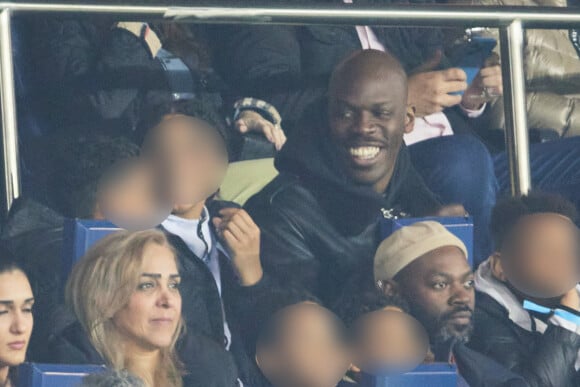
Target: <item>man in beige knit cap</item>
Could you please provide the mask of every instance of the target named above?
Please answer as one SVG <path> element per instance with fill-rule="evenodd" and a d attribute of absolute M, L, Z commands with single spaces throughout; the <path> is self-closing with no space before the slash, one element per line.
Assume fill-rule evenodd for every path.
<path fill-rule="evenodd" d="M 399 286 L 401 293 L 410 301 L 412 314 L 425 326 L 434 345 L 443 344 L 453 338 L 466 343 L 472 330 L 472 317 L 475 301 L 473 273 L 467 261 L 467 250 L 463 242 L 439 223 L 432 221 L 424 221 L 399 229 L 380 244 L 374 259 L 374 276 L 379 287 L 388 291 L 390 286 Z M 436 359 L 444 362 L 448 359 Z"/>
<path fill-rule="evenodd" d="M 526 386 L 521 378 L 485 356 L 470 349 L 464 345 L 469 339 L 474 326 L 472 318 L 475 305 L 474 276 L 467 260 L 467 250 L 463 242 L 439 223 L 434 221 L 422 221 L 398 230 L 380 244 L 374 259 L 374 276 L 376 285 L 389 295 L 396 287 L 409 302 L 412 315 L 423 324 L 429 335 L 430 345 L 436 361 L 457 363 L 460 374 L 469 386 Z"/>

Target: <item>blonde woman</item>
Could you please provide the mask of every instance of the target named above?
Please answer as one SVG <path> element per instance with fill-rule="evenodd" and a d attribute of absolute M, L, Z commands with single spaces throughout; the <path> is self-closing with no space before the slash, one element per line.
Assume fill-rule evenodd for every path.
<path fill-rule="evenodd" d="M 121 231 L 108 236 L 96 243 L 73 269 L 66 290 L 66 301 L 73 311 L 92 346 L 108 366 L 115 370 L 126 370 L 143 380 L 147 386 L 182 387 L 182 368 L 175 351 L 175 345 L 183 326 L 181 318 L 181 296 L 178 289 L 180 277 L 174 252 L 161 232 L 153 230 L 139 232 Z"/>
<path fill-rule="evenodd" d="M 50 362 L 84 364 L 106 364 L 114 371 L 126 371 L 142 380 L 147 387 L 237 387 L 237 369 L 230 356 L 220 344 L 196 332 L 184 332 L 181 312 L 180 277 L 176 258 L 163 233 L 157 229 L 137 232 L 121 231 L 110 235 L 95 244 L 73 269 L 66 288 L 66 300 L 75 316 L 60 316 L 56 333 L 49 342 L 49 350 L 52 355 Z M 179 357 L 176 351 L 176 343 L 179 338 Z"/>

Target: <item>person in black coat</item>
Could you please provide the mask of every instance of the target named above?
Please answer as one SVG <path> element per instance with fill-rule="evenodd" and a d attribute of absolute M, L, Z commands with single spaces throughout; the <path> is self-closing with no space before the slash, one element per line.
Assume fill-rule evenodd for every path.
<path fill-rule="evenodd" d="M 465 73 L 445 56 L 443 34 L 440 28 L 317 25 L 313 26 L 245 25 L 228 26 L 219 25 L 211 33 L 215 69 L 229 84 L 234 99 L 242 95 L 252 95 L 270 102 L 280 110 L 289 137 L 296 135 L 306 141 L 300 122 L 311 104 L 327 94 L 330 75 L 339 62 L 359 49 L 373 49 L 384 50 L 399 60 L 408 76 L 408 104 L 415 107 L 415 130 L 405 134 L 405 141 L 410 147 L 412 161 L 430 189 L 438 196 L 443 204 L 461 203 L 473 217 L 476 232 L 474 244 L 476 262 L 486 259 L 491 251 L 490 235 L 487 228 L 497 189 L 491 156 L 476 133 L 488 129 L 486 105 L 480 96 L 485 94 L 483 89 L 501 92 L 501 71 L 498 65 L 486 67 L 468 88 Z M 393 1 L 389 0 L 353 1 L 329 0 L 328 5 L 344 8 L 396 4 L 435 3 L 431 1 Z M 301 5 L 309 6 L 308 0 Z"/>
<path fill-rule="evenodd" d="M 322 119 L 311 119 L 301 137 L 292 137 L 275 160 L 280 175 L 246 203 L 246 209 L 262 230 L 261 257 L 265 273 L 258 285 L 305 288 L 331 306 L 342 286 L 354 270 L 363 265 L 371 265 L 374 253 L 379 243 L 378 218 L 406 215 L 418 216 L 436 214 L 442 207 L 414 169 L 402 141 L 403 132 L 413 124 L 412 110 L 405 108 L 406 78 L 403 70 L 395 59 L 384 53 L 369 50 L 358 53 L 339 66 L 331 83 L 329 106 L 323 106 L 316 112 Z"/>
<path fill-rule="evenodd" d="M 444 37 L 440 28 L 394 27 L 370 27 L 364 32 L 357 26 L 287 26 L 219 25 L 212 28 L 211 39 L 215 69 L 231 86 L 229 92 L 234 93 L 237 99 L 241 95 L 252 95 L 269 101 L 278 107 L 289 131 L 293 131 L 308 106 L 325 95 L 332 71 L 347 56 L 360 49 L 379 49 L 378 43 L 386 51 L 398 59 L 409 76 L 432 71 L 430 82 L 439 82 L 435 74 L 444 74 L 452 65 L 443 53 Z M 422 97 L 408 103 L 417 105 L 417 113 L 419 117 L 459 104 L 462 98 L 452 97 L 444 103 L 440 102 L 428 107 L 426 101 L 430 93 L 423 93 Z M 465 114 L 457 107 L 446 110 L 454 130 L 462 133 L 469 132 L 471 127 Z M 408 1 L 355 1 L 357 5 L 390 4 L 408 4 Z M 421 92 L 438 88 L 433 83 L 427 83 L 420 87 Z M 348 2 L 330 0 L 325 2 L 330 6 Z M 450 87 L 467 88 L 460 82 Z M 433 3 L 430 1 L 412 1 L 411 3 Z M 361 37 L 361 33 L 375 35 Z M 341 4 L 346 8 L 353 4 Z M 302 6 L 308 6 L 306 1 Z"/>
<path fill-rule="evenodd" d="M 246 212 L 235 204 L 215 201 L 210 198 L 219 188 L 227 166 L 227 156 L 225 138 L 223 130 L 207 106 L 191 104 L 171 104 L 149 109 L 155 113 L 147 116 L 142 123 L 143 135 L 142 154 L 145 159 L 152 160 L 162 169 L 172 208 L 171 214 L 159 225 L 177 252 L 182 271 L 181 291 L 184 298 L 183 313 L 189 330 L 206 334 L 231 352 L 237 364 L 242 382 L 252 386 L 259 385 L 258 373 L 253 361 L 246 354 L 246 346 L 240 333 L 243 316 L 251 311 L 252 303 L 266 289 L 256 285 L 262 278 L 263 272 L 260 260 L 260 230 Z"/>
<path fill-rule="evenodd" d="M 578 229 L 573 222 L 576 218 L 576 211 L 573 205 L 561 197 L 538 193 L 532 193 L 520 198 L 507 199 L 497 204 L 493 213 L 492 231 L 496 240 L 497 252 L 481 265 L 476 274 L 475 284 L 478 291 L 475 315 L 475 329 L 469 346 L 487 355 L 523 376 L 532 387 L 571 387 L 580 386 L 579 360 L 580 348 L 580 291 L 578 285 Z M 525 302 L 531 302 L 537 305 L 530 308 Z"/>
<path fill-rule="evenodd" d="M 206 40 L 204 28 L 185 24 L 163 22 L 159 23 L 128 22 L 107 16 L 76 18 L 35 15 L 22 17 L 15 25 L 15 34 L 18 38 L 23 65 L 18 68 L 21 80 L 17 93 L 24 94 L 22 102 L 26 107 L 21 121 L 28 126 L 30 120 L 38 122 L 37 129 L 33 134 L 27 126 L 21 131 L 27 166 L 38 180 L 42 175 L 46 136 L 56 132 L 74 133 L 80 129 L 110 135 L 131 137 L 149 104 L 167 100 L 182 100 L 201 99 L 208 102 L 224 117 L 231 118 L 234 112 L 233 103 L 223 104 L 220 94 L 226 86 L 213 70 Z M 279 149 L 285 140 L 281 126 L 263 119 L 258 108 L 242 109 L 236 115 L 227 131 L 228 139 L 233 154 L 241 156 L 244 139 L 241 133 L 254 132 L 266 135 L 264 148 L 274 152 L 273 142 Z M 33 145 L 36 152 L 28 152 Z"/>

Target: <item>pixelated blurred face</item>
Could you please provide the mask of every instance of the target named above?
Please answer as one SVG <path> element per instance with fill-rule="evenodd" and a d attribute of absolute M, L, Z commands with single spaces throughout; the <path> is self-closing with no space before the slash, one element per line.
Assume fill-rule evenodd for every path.
<path fill-rule="evenodd" d="M 335 387 L 345 374 L 350 364 L 350 353 L 337 323 L 340 323 L 331 312 L 315 304 L 303 303 L 288 308 L 284 311 L 285 315 L 282 321 L 276 342 L 271 348 L 263 349 L 258 348 L 258 362 L 263 373 L 275 387 L 289 387 L 293 386 L 310 387 Z"/>
<path fill-rule="evenodd" d="M 446 246 L 432 251 L 413 262 L 394 278 L 400 285 L 403 293 L 411 304 L 412 313 L 423 325 L 428 331 L 431 343 L 436 344 L 447 342 L 451 339 L 457 339 L 464 342 L 468 340 L 473 329 L 472 317 L 475 304 L 474 279 L 472 271 L 463 252 L 458 247 Z"/>
<path fill-rule="evenodd" d="M 110 172 L 105 175 L 99 186 L 98 203 L 99 208 L 106 218 L 122 228 L 136 231 L 152 228 L 158 225 L 169 215 L 171 208 L 166 194 L 163 193 L 156 171 L 151 164 L 141 159 L 136 158 L 121 162 L 113 167 Z"/>
<path fill-rule="evenodd" d="M 551 298 L 561 296 L 574 287 L 580 280 L 580 271 L 579 236 L 578 229 L 570 219 L 557 214 L 547 213 L 527 216 L 519 221 L 512 231 L 510 237 L 502 250 L 502 256 L 501 263 L 505 274 L 509 282 L 522 293 L 535 298 Z"/>
<path fill-rule="evenodd" d="M 153 131 L 151 137 L 147 142 L 147 153 L 154 157 L 161 170 L 168 188 L 173 205 L 174 212 L 178 214 L 186 211 L 195 205 L 204 200 L 217 191 L 224 177 L 228 163 L 227 151 L 224 141 L 218 132 L 205 121 L 182 115 L 167 116 Z"/>
<path fill-rule="evenodd" d="M 32 308 L 34 301 L 32 291 L 29 282 L 24 273 L 19 270 L 14 270 L 0 274 L 0 367 L 8 366 L 12 367 L 24 362 L 27 348 L 33 327 L 33 321 Z"/>
<path fill-rule="evenodd" d="M 175 258 L 172 251 L 166 246 L 151 243 L 145 247 L 140 279 L 138 284 L 127 305 L 113 316 L 113 322 L 125 341 L 125 348 L 143 350 L 155 350 L 170 346 L 177 329 L 181 316 L 181 297 L 178 289 L 180 281 Z"/>
<path fill-rule="evenodd" d="M 401 311 L 383 310 L 362 315 L 353 325 L 354 337 L 355 358 L 354 363 L 360 369 L 371 375 L 390 375 L 408 372 L 413 369 L 425 359 L 428 349 L 428 336 L 421 324 L 411 316 Z"/>
<path fill-rule="evenodd" d="M 359 184 L 374 186 L 380 182 L 389 180 L 393 170 L 403 138 L 406 112 L 406 84 L 403 78 L 396 72 L 383 72 L 378 76 L 361 76 L 351 81 L 346 80 L 336 87 L 329 99 L 329 119 L 332 138 L 338 147 L 338 154 L 342 161 L 348 175 Z"/>

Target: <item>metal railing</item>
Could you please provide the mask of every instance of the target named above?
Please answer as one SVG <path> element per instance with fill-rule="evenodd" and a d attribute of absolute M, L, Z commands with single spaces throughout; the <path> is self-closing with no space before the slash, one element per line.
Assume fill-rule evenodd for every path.
<path fill-rule="evenodd" d="M 375 25 L 450 26 L 461 26 L 496 27 L 500 29 L 506 129 L 506 147 L 509 161 L 512 195 L 526 194 L 531 187 L 523 62 L 524 28 L 562 29 L 580 25 L 580 13 L 564 8 L 516 7 L 381 6 L 371 7 L 312 5 L 299 4 L 283 6 L 260 6 L 244 4 L 226 5 L 200 5 L 183 7 L 169 6 L 94 4 L 56 4 L 0 2 L 0 99 L 2 119 L 2 142 L 4 158 L 4 176 L 6 191 L 6 209 L 10 207 L 13 200 L 20 195 L 18 145 L 11 37 L 11 17 L 16 14 L 29 13 L 67 14 L 71 15 L 92 14 L 107 14 L 130 20 L 137 19 L 155 20 L 160 19 L 184 22 L 207 23 L 294 24 Z"/>

